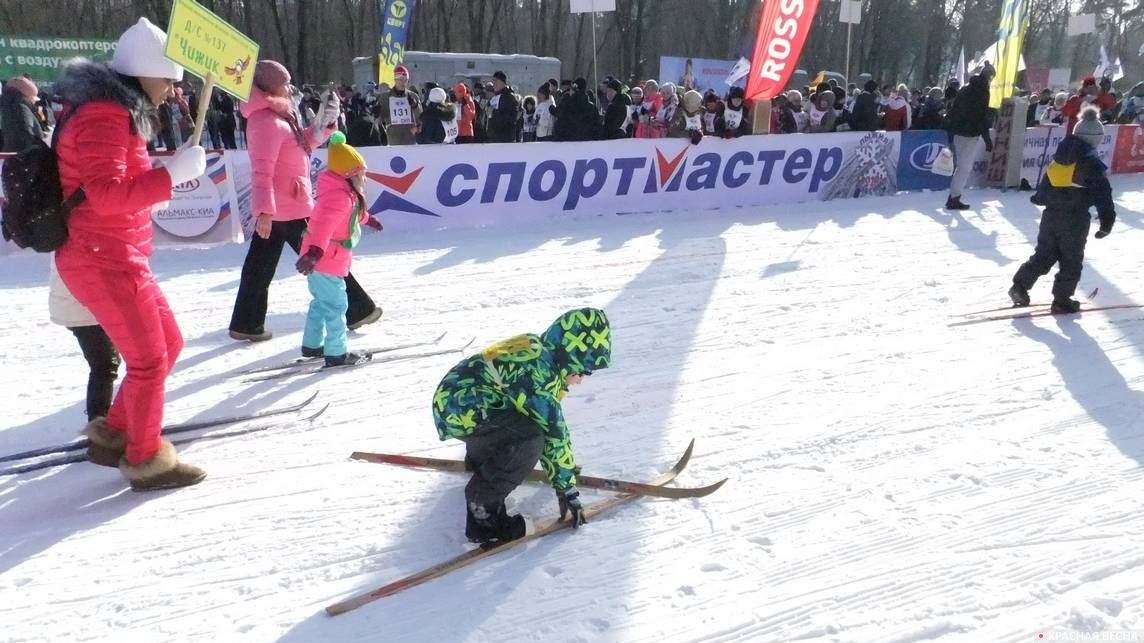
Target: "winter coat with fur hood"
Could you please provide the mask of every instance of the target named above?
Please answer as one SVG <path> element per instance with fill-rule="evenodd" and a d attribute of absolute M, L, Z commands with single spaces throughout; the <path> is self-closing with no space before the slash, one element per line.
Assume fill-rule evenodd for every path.
<path fill-rule="evenodd" d="M 152 168 L 146 145 L 154 133 L 154 111 L 139 88 L 129 87 L 126 80 L 102 64 L 82 61 L 69 66 L 56 86 L 70 115 L 58 138 L 57 151 L 61 184 L 66 199 L 82 186 L 87 198 L 72 211 L 68 224 L 69 238 L 57 252 L 57 258 L 116 270 L 125 269 L 127 263 L 146 268 L 152 250 L 151 207 L 171 199 L 172 193 L 171 175 L 162 167 Z"/>
<path fill-rule="evenodd" d="M 309 149 L 300 144 L 291 125 L 282 114 L 285 105 L 276 101 L 289 99 L 276 99 L 255 87 L 251 89 L 250 100 L 241 104 L 240 111 L 247 120 L 247 136 L 252 175 L 252 212 L 256 215 L 271 214 L 274 221 L 289 221 L 308 218 L 313 208 L 312 187 L 310 177 L 310 151 L 324 144 L 337 126 L 333 124 L 323 131 L 318 131 L 316 123 L 302 131 Z"/>

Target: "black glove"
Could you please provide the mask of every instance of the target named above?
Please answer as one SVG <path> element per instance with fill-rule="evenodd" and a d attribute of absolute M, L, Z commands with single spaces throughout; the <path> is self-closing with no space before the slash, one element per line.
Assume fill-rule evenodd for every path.
<path fill-rule="evenodd" d="M 324 253 L 323 249 L 316 246 L 311 246 L 306 253 L 300 256 L 295 266 L 298 272 L 304 275 L 310 275 L 314 270 L 317 263 L 322 259 Z"/>
<path fill-rule="evenodd" d="M 1096 239 L 1102 239 L 1106 237 L 1110 234 L 1111 230 L 1111 226 L 1106 227 L 1102 225 L 1099 229 L 1094 235 Z"/>
<path fill-rule="evenodd" d="M 562 522 L 570 511 L 571 514 L 573 528 L 578 528 L 587 522 L 586 518 L 584 514 L 584 509 L 579 497 L 579 492 L 575 487 L 571 487 L 564 491 L 556 491 L 560 512 L 560 519 Z"/>
<path fill-rule="evenodd" d="M 993 145 L 992 141 L 986 139 L 985 144 L 985 148 L 987 153 L 992 153 L 993 149 Z"/>
<path fill-rule="evenodd" d="M 703 133 L 698 130 L 693 130 L 690 135 L 691 143 L 694 145 L 698 145 L 703 137 Z"/>

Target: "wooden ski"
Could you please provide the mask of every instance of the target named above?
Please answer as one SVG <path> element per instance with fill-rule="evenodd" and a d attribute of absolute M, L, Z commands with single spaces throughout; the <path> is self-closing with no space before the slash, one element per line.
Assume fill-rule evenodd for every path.
<path fill-rule="evenodd" d="M 569 527 L 571 523 L 567 521 L 550 520 L 539 525 L 535 531 L 519 539 L 496 545 L 476 548 L 443 562 L 370 591 L 326 607 L 327 614 L 334 616 L 345 613 L 372 602 L 395 594 L 504 551 Z M 585 513 L 587 518 L 591 519 L 637 499 L 642 496 L 631 494 L 617 496 L 587 507 Z M 652 482 L 652 484 L 661 485 L 669 483 L 685 468 L 692 454 L 694 443 L 693 439 L 682 457 L 671 469 Z"/>
<path fill-rule="evenodd" d="M 577 473 L 577 487 L 674 499 L 704 497 L 713 493 L 726 483 L 727 479 L 702 487 L 680 488 L 582 475 Z M 350 459 L 368 462 L 457 473 L 468 473 L 466 463 L 462 460 L 443 459 L 408 455 L 361 452 L 353 452 Z M 548 479 L 543 471 L 533 470 L 525 480 L 547 484 Z"/>

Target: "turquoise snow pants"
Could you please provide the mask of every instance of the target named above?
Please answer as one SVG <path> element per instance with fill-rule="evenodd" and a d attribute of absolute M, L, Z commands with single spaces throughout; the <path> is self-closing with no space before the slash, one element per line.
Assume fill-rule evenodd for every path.
<path fill-rule="evenodd" d="M 307 316 L 303 337 L 303 346 L 309 348 L 323 348 L 324 356 L 344 356 L 347 352 L 347 327 L 345 316 L 348 306 L 346 287 L 344 278 L 323 274 L 315 271 L 307 277 L 309 289 L 313 297 Z"/>

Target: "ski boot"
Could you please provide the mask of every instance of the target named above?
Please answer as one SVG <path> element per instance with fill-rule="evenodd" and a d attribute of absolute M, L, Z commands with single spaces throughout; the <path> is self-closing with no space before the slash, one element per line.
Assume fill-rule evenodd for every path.
<path fill-rule="evenodd" d="M 301 349 L 301 354 L 303 358 L 317 358 L 324 357 L 324 351 L 323 347 L 312 348 L 303 345 Z"/>
<path fill-rule="evenodd" d="M 1055 298 L 1050 307 L 1050 312 L 1055 315 L 1058 314 L 1071 314 L 1079 312 L 1081 307 L 1080 303 L 1074 299 L 1066 298 Z"/>
<path fill-rule="evenodd" d="M 472 542 L 484 545 L 504 543 L 524 537 L 526 530 L 525 520 L 519 514 L 509 516 L 503 501 L 497 505 L 481 505 L 470 501 L 467 506 L 466 529 L 466 537 Z"/>
<path fill-rule="evenodd" d="M 325 364 L 324 368 L 332 368 L 348 366 L 356 366 L 364 364 L 372 360 L 372 356 L 359 354 L 349 352 L 345 354 L 337 356 L 325 356 Z"/>
<path fill-rule="evenodd" d="M 1030 297 L 1027 289 L 1015 283 L 1014 283 L 1007 293 L 1013 302 L 1013 307 L 1026 307 L 1030 305 Z"/>

